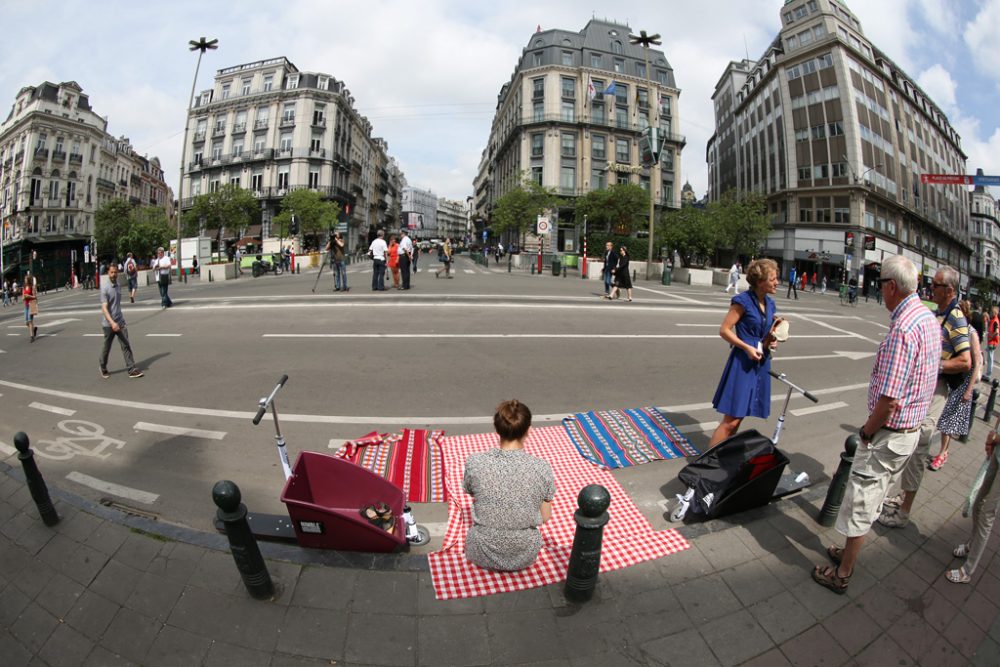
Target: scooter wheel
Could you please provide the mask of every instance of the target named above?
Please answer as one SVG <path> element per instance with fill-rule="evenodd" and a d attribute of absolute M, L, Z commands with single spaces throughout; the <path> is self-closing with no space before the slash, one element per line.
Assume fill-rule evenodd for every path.
<path fill-rule="evenodd" d="M 422 546 L 430 542 L 430 535 L 428 530 L 424 526 L 416 525 L 417 534 L 417 538 L 413 539 L 408 539 L 409 544 L 416 546 Z"/>
<path fill-rule="evenodd" d="M 687 511 L 688 507 L 688 503 L 680 501 L 673 511 L 670 515 L 670 522 L 678 522 L 682 521 Z"/>

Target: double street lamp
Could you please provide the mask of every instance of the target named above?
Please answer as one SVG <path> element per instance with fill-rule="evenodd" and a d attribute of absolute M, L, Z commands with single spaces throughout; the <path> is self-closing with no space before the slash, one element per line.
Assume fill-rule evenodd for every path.
<path fill-rule="evenodd" d="M 641 45 L 644 50 L 644 61 L 647 84 L 647 98 L 649 137 L 651 151 L 653 155 L 653 161 L 649 168 L 649 188 L 650 204 L 649 211 L 648 248 L 646 268 L 646 279 L 651 281 L 654 242 L 655 202 L 655 189 L 654 178 L 659 155 L 659 146 L 654 146 L 653 142 L 658 142 L 658 138 L 653 130 L 652 89 L 648 60 L 648 52 L 651 45 L 662 45 L 660 34 L 647 35 L 646 30 L 640 30 L 639 35 L 629 34 L 629 42 L 634 45 Z"/>
<path fill-rule="evenodd" d="M 177 260 L 177 275 L 179 281 L 182 277 L 181 254 L 181 217 L 183 197 L 183 183 L 188 137 L 190 109 L 191 111 L 202 55 L 208 50 L 214 50 L 218 48 L 218 39 L 207 40 L 203 36 L 198 41 L 193 40 L 189 41 L 189 50 L 199 52 L 186 115 L 180 167 L 180 175 L 177 198 L 178 203 L 176 212 L 177 220 L 177 246 L 175 252 Z"/>

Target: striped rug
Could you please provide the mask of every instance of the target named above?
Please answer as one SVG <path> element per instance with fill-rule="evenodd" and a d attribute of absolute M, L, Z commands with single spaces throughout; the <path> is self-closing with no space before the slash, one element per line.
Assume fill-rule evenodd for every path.
<path fill-rule="evenodd" d="M 416 429 L 405 429 L 400 433 L 390 435 L 373 432 L 346 444 L 333 455 L 346 459 L 384 478 L 403 491 L 408 502 L 447 502 L 449 498 L 444 482 L 444 461 L 440 444 L 445 432 Z"/>
<path fill-rule="evenodd" d="M 583 412 L 563 419 L 563 424 L 574 446 L 585 459 L 597 465 L 610 469 L 639 465 L 650 461 L 700 455 L 700 453 L 657 408 L 650 407 L 630 409 Z"/>

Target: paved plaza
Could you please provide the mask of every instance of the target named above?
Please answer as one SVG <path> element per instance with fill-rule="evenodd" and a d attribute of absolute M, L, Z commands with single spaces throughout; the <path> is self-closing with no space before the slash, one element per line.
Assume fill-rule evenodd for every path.
<path fill-rule="evenodd" d="M 270 424 L 250 425 L 257 401 L 286 372 L 290 379 L 277 400 L 290 451 L 329 451 L 372 429 L 443 428 L 450 434 L 487 432 L 495 403 L 515 395 L 532 407 L 536 425 L 550 425 L 574 411 L 657 405 L 701 449 L 718 419 L 708 404 L 726 356 L 717 332 L 728 298 L 719 288 L 639 282 L 631 304 L 601 302 L 599 282 L 479 267 L 462 257 L 455 280 L 436 280 L 423 264 L 410 292 L 371 294 L 365 265 L 351 267 L 351 293 L 334 295 L 325 273 L 314 295 L 315 272 L 224 283 L 176 285 L 174 308 L 161 312 L 151 287 L 124 310 L 143 379 L 128 379 L 112 349 L 111 379 L 99 377 L 96 292 L 54 293 L 41 297 L 40 338 L 30 345 L 13 311 L 2 313 L 0 402 L 0 654 L 5 665 L 835 665 L 1000 664 L 1000 570 L 994 537 L 971 585 L 953 585 L 942 577 L 970 526 L 959 510 L 980 463 L 987 426 L 980 418 L 967 444 L 955 443 L 947 466 L 926 477 L 908 528 L 874 528 L 844 597 L 813 584 L 809 572 L 840 537 L 814 520 L 846 438 L 864 418 L 868 374 L 889 314 L 875 302 L 842 308 L 835 295 L 801 294 L 798 301 L 775 298 L 792 322 L 792 339 L 778 354 L 774 366 L 819 395 L 819 405 L 793 398 L 781 444 L 795 470 L 809 473 L 813 487 L 765 508 L 679 529 L 693 545 L 687 551 L 601 576 L 594 599 L 582 606 L 565 601 L 561 585 L 466 600 L 435 601 L 424 554 L 440 546 L 447 509 L 441 504 L 416 506 L 418 520 L 433 529 L 429 547 L 387 556 L 324 552 L 261 543 L 278 594 L 270 602 L 250 599 L 212 519 L 211 484 L 233 478 L 251 510 L 280 512 L 280 473 Z M 661 461 L 613 473 L 655 529 L 668 528 L 667 503 L 680 488 L 675 478 L 684 461 Z M 50 529 L 39 520 L 11 447 L 14 431 L 29 432 L 62 520 Z M 780 402 L 767 423 L 746 424 L 770 435 Z"/>

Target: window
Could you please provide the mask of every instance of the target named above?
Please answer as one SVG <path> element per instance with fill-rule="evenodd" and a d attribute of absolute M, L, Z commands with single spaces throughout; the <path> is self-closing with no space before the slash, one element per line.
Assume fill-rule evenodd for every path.
<path fill-rule="evenodd" d="M 664 148 L 661 152 L 661 158 L 662 168 L 667 171 L 674 171 L 674 153 L 672 149 Z"/>
<path fill-rule="evenodd" d="M 600 54 L 594 53 L 590 53 L 590 63 L 592 68 L 602 68 L 602 58 Z"/>
<path fill-rule="evenodd" d="M 561 64 L 565 66 L 573 66 L 573 52 L 564 50 L 561 53 Z"/>
<path fill-rule="evenodd" d="M 659 84 L 664 86 L 668 85 L 668 78 L 666 70 L 657 70 L 657 80 Z"/>
<path fill-rule="evenodd" d="M 533 119 L 536 123 L 544 120 L 544 102 L 533 102 Z"/>
<path fill-rule="evenodd" d="M 316 153 L 320 152 L 321 146 L 321 138 L 313 136 L 311 140 L 310 145 L 310 151 Z"/>
<path fill-rule="evenodd" d="M 280 190 L 287 190 L 289 186 L 289 168 L 286 164 L 278 168 L 279 170 L 277 176 L 277 188 Z"/>
<path fill-rule="evenodd" d="M 320 175 L 318 170 L 310 170 L 308 178 L 308 187 L 311 189 L 317 189 L 319 186 L 319 179 Z"/>
<path fill-rule="evenodd" d="M 38 135 L 36 146 L 36 152 L 45 150 L 47 141 L 47 135 L 43 132 Z"/>
<path fill-rule="evenodd" d="M 256 129 L 265 129 L 268 127 L 269 107 L 265 106 L 257 107 L 256 115 L 255 126 Z"/>
<path fill-rule="evenodd" d="M 542 157 L 544 153 L 544 133 L 536 133 L 531 135 L 531 157 Z"/>
<path fill-rule="evenodd" d="M 241 80 L 241 94 L 245 96 L 246 95 L 250 94 L 251 86 L 251 78 L 246 78 Z"/>
<path fill-rule="evenodd" d="M 591 190 L 597 190 L 606 188 L 606 171 L 602 168 L 593 168 L 591 174 Z"/>
<path fill-rule="evenodd" d="M 201 165 L 203 161 L 203 154 L 201 150 L 199 150 L 194 153 L 193 158 L 193 165 Z"/>
<path fill-rule="evenodd" d="M 604 99 L 605 81 L 597 79 L 593 79 L 592 82 L 594 86 L 595 90 L 595 94 L 594 101 L 603 101 Z"/>
<path fill-rule="evenodd" d="M 798 180 L 803 181 L 807 180 L 811 180 L 812 176 L 812 168 L 807 166 L 805 167 L 798 167 Z"/>
<path fill-rule="evenodd" d="M 669 117 L 671 114 L 671 98 L 668 96 L 663 96 L 659 98 L 660 111 L 660 115 Z"/>
<path fill-rule="evenodd" d="M 54 149 L 54 154 L 60 154 L 64 153 L 64 138 L 60 136 L 56 138 L 56 141 Z"/>
<path fill-rule="evenodd" d="M 839 223 L 850 223 L 850 213 L 849 208 L 834 208 L 834 222 Z"/>
<path fill-rule="evenodd" d="M 317 85 L 318 89 L 323 90 L 327 90 L 329 86 L 329 82 L 328 77 L 324 76 L 319 76 L 317 80 Z"/>
<path fill-rule="evenodd" d="M 627 109 L 620 107 L 615 107 L 615 126 L 620 129 L 627 129 L 629 125 L 628 124 L 628 114 Z"/>
<path fill-rule="evenodd" d="M 263 90 L 266 92 L 272 90 L 273 86 L 273 74 L 266 74 L 263 79 Z"/>
<path fill-rule="evenodd" d="M 575 118 L 575 104 L 572 102 L 563 102 L 561 106 L 561 119 L 565 122 L 574 122 Z"/>
<path fill-rule="evenodd" d="M 209 187 L 209 192 L 214 193 L 218 192 L 220 187 L 220 180 L 217 178 L 210 180 Z"/>
<path fill-rule="evenodd" d="M 538 185 L 542 185 L 543 168 L 541 166 L 531 167 L 531 175 L 530 175 L 532 182 Z"/>
<path fill-rule="evenodd" d="M 613 40 L 611 44 L 611 49 L 613 53 L 618 54 L 623 54 L 623 46 L 621 41 L 617 40 Z"/>
<path fill-rule="evenodd" d="M 259 192 L 263 190 L 263 170 L 256 170 L 251 176 L 251 191 Z"/>
<path fill-rule="evenodd" d="M 242 110 L 237 112 L 234 126 L 233 130 L 234 134 L 244 132 L 246 128 L 247 111 Z"/>
<path fill-rule="evenodd" d="M 205 138 L 207 126 L 207 119 L 199 119 L 197 122 L 195 135 L 194 140 L 197 141 L 203 140 Z"/>
<path fill-rule="evenodd" d="M 616 148 L 615 161 L 619 163 L 631 163 L 630 147 L 630 143 L 628 139 L 616 138 L 615 143 Z"/>
<path fill-rule="evenodd" d="M 241 180 L 239 175 L 231 176 L 229 181 L 229 185 L 237 188 L 241 188 Z"/>
<path fill-rule="evenodd" d="M 575 99 L 575 82 L 573 78 L 563 77 L 561 80 L 561 94 L 564 99 Z"/>
<path fill-rule="evenodd" d="M 212 160 L 217 161 L 221 159 L 222 151 L 222 142 L 221 141 L 217 142 L 214 142 L 212 146 Z"/>
<path fill-rule="evenodd" d="M 294 122 L 295 116 L 295 107 L 294 103 L 286 103 L 283 108 L 282 123 L 290 123 Z"/>
<path fill-rule="evenodd" d="M 573 191 L 576 185 L 575 168 L 568 166 L 563 166 L 560 170 L 560 189 L 564 191 Z"/>
<path fill-rule="evenodd" d="M 638 105 L 642 108 L 647 108 L 649 103 L 648 95 L 648 91 L 645 89 L 637 89 L 636 95 Z"/>
<path fill-rule="evenodd" d="M 56 179 L 52 179 L 49 184 L 49 199 L 52 201 L 57 201 L 59 198 L 59 183 Z"/>
<path fill-rule="evenodd" d="M 299 77 L 298 74 L 293 74 L 288 77 L 287 82 L 287 89 L 297 89 L 299 81 Z"/>
<path fill-rule="evenodd" d="M 563 133 L 561 136 L 561 156 L 563 157 L 576 158 L 576 136 L 573 134 Z"/>
<path fill-rule="evenodd" d="M 629 90 L 628 85 L 615 82 L 615 101 L 617 105 L 626 106 L 628 105 L 628 94 Z"/>
<path fill-rule="evenodd" d="M 224 100 L 229 98 L 230 92 L 230 83 L 226 83 L 222 85 L 221 92 L 221 99 Z"/>
<path fill-rule="evenodd" d="M 314 110 L 313 116 L 313 120 L 312 124 L 316 126 L 325 126 L 325 105 L 317 104 Z"/>
<path fill-rule="evenodd" d="M 614 72 L 619 73 L 624 73 L 624 59 L 618 58 L 614 58 L 613 68 Z"/>
<path fill-rule="evenodd" d="M 265 138 L 262 136 L 255 138 L 253 146 L 254 148 L 254 153 L 259 155 L 263 153 L 265 149 Z"/>
<path fill-rule="evenodd" d="M 826 137 L 824 125 L 818 125 L 811 128 L 811 134 L 813 139 L 823 139 Z"/>
<path fill-rule="evenodd" d="M 804 223 L 812 222 L 812 209 L 806 208 L 799 208 L 799 222 Z"/>
<path fill-rule="evenodd" d="M 242 155 L 244 147 L 243 138 L 238 140 L 234 140 L 232 149 L 232 153 L 233 157 L 238 157 Z"/>
<path fill-rule="evenodd" d="M 543 52 L 534 52 L 532 55 L 533 58 L 532 61 L 533 66 L 537 67 L 543 64 Z"/>
<path fill-rule="evenodd" d="M 606 111 L 604 105 L 597 105 L 591 107 L 592 113 L 592 119 L 595 124 L 604 124 L 606 121 Z"/>
<path fill-rule="evenodd" d="M 537 78 L 532 80 L 532 84 L 533 88 L 532 97 L 535 100 L 544 99 L 544 78 Z"/>
<path fill-rule="evenodd" d="M 592 135 L 592 158 L 596 160 L 606 160 L 606 138 L 602 135 Z"/>
<path fill-rule="evenodd" d="M 646 78 L 646 67 L 644 63 L 639 63 L 637 62 L 635 66 L 636 68 L 636 75 L 641 78 Z"/>
<path fill-rule="evenodd" d="M 286 133 L 282 133 L 280 137 L 280 150 L 284 152 L 285 151 L 291 151 L 292 147 L 292 133 L 288 132 Z"/>

